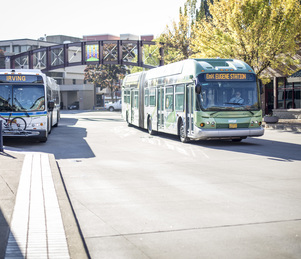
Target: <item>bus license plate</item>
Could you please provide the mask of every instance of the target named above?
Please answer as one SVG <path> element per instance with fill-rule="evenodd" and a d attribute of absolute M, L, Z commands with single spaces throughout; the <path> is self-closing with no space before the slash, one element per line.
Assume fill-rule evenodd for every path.
<path fill-rule="evenodd" d="M 233 128 L 231 129 L 236 128 L 237 128 L 237 124 L 229 124 L 229 128 Z"/>

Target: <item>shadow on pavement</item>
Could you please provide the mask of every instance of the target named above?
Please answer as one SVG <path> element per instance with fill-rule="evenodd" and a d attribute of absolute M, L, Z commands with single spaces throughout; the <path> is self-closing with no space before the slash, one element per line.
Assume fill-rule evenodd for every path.
<path fill-rule="evenodd" d="M 230 140 L 206 140 L 192 141 L 188 143 L 180 143 L 178 136 L 166 134 L 161 132 L 156 134 L 156 137 L 163 139 L 168 139 L 173 141 L 178 142 L 183 145 L 191 145 L 197 147 L 204 147 L 217 150 L 221 150 L 233 152 L 243 153 L 250 154 L 267 157 L 272 160 L 283 161 L 289 162 L 294 160 L 299 162 L 301 159 L 301 144 L 290 143 L 281 141 L 270 140 L 261 138 L 262 137 L 254 138 L 250 137 L 240 142 L 233 142 Z M 146 130 L 134 127 L 136 128 L 134 129 L 143 131 L 148 134 Z M 291 134 L 295 134 L 299 137 L 298 133 L 290 132 Z M 285 150 L 290 150 L 290 152 L 286 154 Z"/>
<path fill-rule="evenodd" d="M 12 155 L 5 152 L 0 152 L 0 155 L 4 157 L 8 157 L 14 159 L 18 159 L 14 156 L 12 156 Z M 1 258 L 1 257 L 0 256 L 0 258 Z"/>
<path fill-rule="evenodd" d="M 42 152 L 55 154 L 54 155 L 56 159 L 89 158 L 95 157 L 95 155 L 84 138 L 87 137 L 87 132 L 85 128 L 76 127 L 75 125 L 78 119 L 68 118 L 62 118 L 58 126 L 52 129 L 52 133 L 48 137 L 48 141 L 45 143 L 41 143 L 29 138 L 4 138 L 4 144 L 6 147 L 15 148 L 18 150 L 23 151 L 22 149 L 29 152 Z"/>
<path fill-rule="evenodd" d="M 2 212 L 1 207 L 0 209 L 0 258 L 5 258 L 6 249 L 10 232 L 10 228 Z M 13 240 L 14 246 L 9 248 L 11 249 L 7 251 L 7 256 L 10 258 L 24 258 L 20 249 L 16 241 L 15 241 L 13 235 L 11 235 L 11 238 L 13 238 L 12 242 Z"/>

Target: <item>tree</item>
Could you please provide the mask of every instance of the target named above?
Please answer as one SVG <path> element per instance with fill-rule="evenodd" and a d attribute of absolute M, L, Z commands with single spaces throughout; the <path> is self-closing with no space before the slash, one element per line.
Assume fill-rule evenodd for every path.
<path fill-rule="evenodd" d="M 199 9 L 196 9 L 196 21 L 199 21 L 205 18 L 210 18 L 212 17 L 209 10 L 209 3 L 213 4 L 213 0 L 201 0 Z"/>
<path fill-rule="evenodd" d="M 5 55 L 3 50 L 1 48 L 0 50 L 0 69 L 5 69 Z"/>
<path fill-rule="evenodd" d="M 191 42 L 194 37 L 194 32 L 193 28 L 196 22 L 211 17 L 209 10 L 209 3 L 212 3 L 213 0 L 186 0 L 184 7 L 184 13 L 180 7 L 179 11 L 179 22 L 173 21 L 172 27 L 166 26 L 166 31 L 160 35 L 160 36 L 157 40 L 158 43 L 163 43 L 164 47 L 164 60 L 166 64 L 190 58 L 193 53 L 192 49 L 190 48 Z M 199 1 L 199 9 L 197 7 Z"/>
<path fill-rule="evenodd" d="M 191 29 L 196 20 L 196 18 L 199 14 L 196 7 L 196 0 L 187 0 L 184 6 L 184 12 L 182 12 L 182 8 L 180 8 L 179 15 L 179 22 L 173 21 L 172 26 L 166 26 L 166 31 L 160 35 L 160 36 L 156 41 L 164 44 L 164 61 L 166 64 L 178 61 L 189 58 L 192 53 L 190 47 L 192 37 L 193 37 Z"/>
<path fill-rule="evenodd" d="M 251 66 L 259 76 L 264 77 L 263 71 L 267 68 L 280 69 L 285 74 L 295 72 L 290 70 L 291 66 L 297 62 L 293 57 L 299 47 L 298 42 L 300 39 L 301 17 L 301 10 L 299 0 L 213 0 L 213 4 L 210 4 L 210 12 L 212 18 L 203 19 L 197 23 L 194 29 L 194 38 L 191 45 L 192 50 L 195 54 L 194 57 L 206 57 L 235 58 L 243 60 Z"/>
<path fill-rule="evenodd" d="M 144 63 L 145 64 L 156 67 L 157 66 L 160 64 L 160 57 L 159 48 L 159 44 L 157 45 L 143 45 L 143 56 L 142 60 Z M 134 66 L 130 68 L 130 72 L 132 73 L 144 71 L 145 69 L 146 68 Z M 135 58 L 130 62 L 136 62 L 138 61 L 138 57 L 136 54 Z"/>
<path fill-rule="evenodd" d="M 117 84 L 121 78 L 122 79 L 123 79 L 127 72 L 127 70 L 124 66 L 120 66 L 108 64 L 109 65 L 88 65 L 84 71 L 85 71 L 85 80 L 94 84 L 95 88 L 100 87 L 101 89 L 108 88 L 110 89 L 112 101 L 113 101 L 114 95 L 115 90 L 119 89 L 119 85 Z"/>

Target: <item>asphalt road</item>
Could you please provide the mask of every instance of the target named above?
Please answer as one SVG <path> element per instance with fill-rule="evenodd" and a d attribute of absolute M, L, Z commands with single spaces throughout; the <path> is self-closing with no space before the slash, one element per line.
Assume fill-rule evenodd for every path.
<path fill-rule="evenodd" d="M 123 121 L 119 112 L 91 112 L 69 111 L 63 113 L 59 127 L 55 128 L 46 143 L 33 143 L 26 140 L 18 141 L 10 140 L 4 144 L 23 150 L 45 152 L 54 154 L 64 179 L 70 198 L 87 245 L 91 258 L 203 258 L 251 258 L 301 258 L 301 133 L 272 130 L 266 130 L 265 135 L 259 138 L 249 138 L 239 143 L 228 141 L 202 141 L 185 144 L 179 142 L 177 137 L 164 134 L 149 136 L 146 131 L 134 127 L 130 127 Z"/>

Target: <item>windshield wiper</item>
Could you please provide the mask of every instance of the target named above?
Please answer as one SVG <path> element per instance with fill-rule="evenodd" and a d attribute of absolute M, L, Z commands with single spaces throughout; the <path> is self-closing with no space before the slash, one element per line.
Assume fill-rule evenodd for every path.
<path fill-rule="evenodd" d="M 238 103 L 234 103 L 230 102 L 232 103 L 228 102 L 227 103 L 223 103 L 225 104 L 238 105 L 242 106 L 243 104 Z"/>
<path fill-rule="evenodd" d="M 247 107 L 243 105 L 245 104 L 235 103 L 226 103 L 224 104 L 228 104 L 240 106 L 242 107 L 242 105 L 244 109 L 245 107 L 245 110 L 249 112 L 253 115 L 255 114 L 250 110 L 246 108 Z"/>
<path fill-rule="evenodd" d="M 246 108 L 245 110 L 249 112 L 253 115 L 255 114 L 250 110 Z"/>
<path fill-rule="evenodd" d="M 20 110 L 20 107 L 24 113 L 25 113 L 27 117 L 30 117 L 27 111 L 21 104 L 16 97 L 14 99 L 18 105 Z M 17 108 L 16 109 L 17 111 Z"/>
<path fill-rule="evenodd" d="M 14 98 L 15 103 L 16 102 L 20 109 L 21 108 L 22 110 L 26 110 L 25 109 L 21 104 L 15 96 Z"/>

